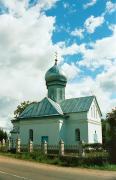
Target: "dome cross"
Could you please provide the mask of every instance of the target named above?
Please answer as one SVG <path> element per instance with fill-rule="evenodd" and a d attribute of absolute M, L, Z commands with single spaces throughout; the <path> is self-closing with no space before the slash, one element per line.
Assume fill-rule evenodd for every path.
<path fill-rule="evenodd" d="M 55 52 L 55 64 L 56 66 L 58 61 L 57 58 L 58 54 L 59 53 Z"/>

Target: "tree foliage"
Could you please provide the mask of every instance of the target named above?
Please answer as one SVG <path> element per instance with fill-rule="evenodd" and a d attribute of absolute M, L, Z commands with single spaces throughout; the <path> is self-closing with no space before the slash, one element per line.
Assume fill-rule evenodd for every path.
<path fill-rule="evenodd" d="M 1 129 L 0 130 L 0 140 L 1 142 L 4 138 L 5 140 L 6 141 L 8 137 L 6 132 Z"/>
<path fill-rule="evenodd" d="M 110 156 L 112 162 L 116 163 L 116 108 L 111 111 L 113 112 L 108 113 L 106 118 L 108 122 L 109 127 L 108 128 L 109 141 L 108 144 L 109 148 Z"/>
<path fill-rule="evenodd" d="M 108 138 L 107 127 L 108 121 L 105 119 L 103 119 L 101 120 L 102 124 L 102 139 L 103 145 L 106 149 Z"/>
<path fill-rule="evenodd" d="M 24 111 L 26 107 L 35 102 L 25 101 L 23 102 L 19 105 L 18 104 L 16 111 L 15 109 L 14 114 L 15 118 L 16 118 Z"/>

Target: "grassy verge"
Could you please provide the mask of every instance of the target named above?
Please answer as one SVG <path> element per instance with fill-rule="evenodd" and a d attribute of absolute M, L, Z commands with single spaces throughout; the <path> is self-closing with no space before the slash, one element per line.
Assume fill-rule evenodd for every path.
<path fill-rule="evenodd" d="M 65 157 L 51 156 L 46 156 L 41 153 L 42 152 L 25 153 L 16 153 L 4 152 L 0 152 L 0 156 L 1 155 L 18 159 L 27 160 L 35 162 L 44 163 L 55 165 L 61 166 L 74 167 L 88 168 L 93 169 L 105 170 L 116 171 L 116 164 L 111 164 L 107 162 L 100 163 L 103 161 L 99 159 L 101 158 L 98 158 L 94 159 L 94 157 L 88 158 L 77 158 L 77 159 L 73 157 L 74 158 L 69 157 Z M 95 160 L 95 164 L 94 162 Z"/>

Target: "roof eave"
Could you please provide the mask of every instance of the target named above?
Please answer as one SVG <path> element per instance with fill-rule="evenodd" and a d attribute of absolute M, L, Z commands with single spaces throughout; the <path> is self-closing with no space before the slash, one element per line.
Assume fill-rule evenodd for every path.
<path fill-rule="evenodd" d="M 19 117 L 18 120 L 27 119 L 32 119 L 35 118 L 33 119 L 42 118 L 54 117 L 57 116 L 64 117 L 64 114 L 54 114 L 52 115 L 45 115 L 39 116 L 25 117 Z"/>
<path fill-rule="evenodd" d="M 100 113 L 101 115 L 102 118 L 102 113 L 97 100 L 96 96 L 94 96 L 95 99 Z"/>
<path fill-rule="evenodd" d="M 68 112 L 64 113 L 65 115 L 71 113 L 77 113 L 88 112 L 90 110 L 85 110 L 87 111 L 83 111 L 75 112 L 77 111 L 73 112 Z"/>

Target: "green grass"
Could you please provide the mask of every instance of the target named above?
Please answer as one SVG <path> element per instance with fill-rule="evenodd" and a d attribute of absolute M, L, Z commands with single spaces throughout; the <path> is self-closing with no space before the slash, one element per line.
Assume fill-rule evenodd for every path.
<path fill-rule="evenodd" d="M 83 159 L 78 160 L 78 162 L 73 158 L 74 159 L 68 158 L 70 159 L 66 158 L 59 158 L 58 156 L 54 156 L 48 157 L 40 152 L 26 153 L 16 153 L 4 152 L 0 152 L 0 156 L 1 155 L 14 158 L 19 159 L 31 161 L 35 162 L 51 164 L 60 166 L 75 167 L 87 168 L 92 169 L 107 170 L 112 171 L 116 171 L 116 164 L 111 164 L 107 162 L 100 165 L 96 165 L 92 163 L 90 162 L 92 161 L 83 161 Z M 92 160 L 92 157 L 91 158 Z"/>
<path fill-rule="evenodd" d="M 92 169 L 104 170 L 111 171 L 116 171 L 116 165 L 114 164 L 107 164 L 109 163 L 105 164 L 102 166 L 93 165 L 95 166 L 88 165 L 90 166 L 83 165 L 82 167 Z"/>
<path fill-rule="evenodd" d="M 1 155 L 14 158 L 18 159 L 27 160 L 33 161 L 36 162 L 48 163 L 53 164 L 58 164 L 58 160 L 60 160 L 56 157 L 52 159 L 49 158 L 45 155 L 40 152 L 36 152 L 30 153 L 27 152 L 26 154 L 26 152 L 22 153 L 16 153 L 4 152 L 0 152 L 0 156 Z"/>

